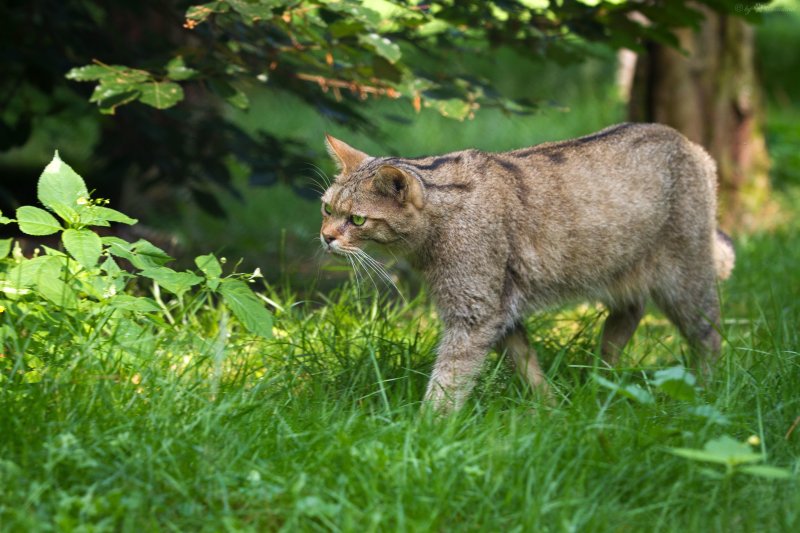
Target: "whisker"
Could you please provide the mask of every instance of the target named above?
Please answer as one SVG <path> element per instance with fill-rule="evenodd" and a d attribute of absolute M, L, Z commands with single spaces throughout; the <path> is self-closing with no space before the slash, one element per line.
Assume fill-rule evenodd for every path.
<path fill-rule="evenodd" d="M 361 298 L 361 285 L 358 270 L 356 266 L 352 256 L 348 254 L 349 255 L 344 255 L 350 264 L 354 275 L 354 280 L 357 294 L 359 299 Z"/>
<path fill-rule="evenodd" d="M 356 254 L 368 265 L 389 285 L 394 289 L 405 303 L 406 299 L 382 264 L 364 251 L 360 249 L 356 249 Z"/>
<path fill-rule="evenodd" d="M 355 258 L 365 271 L 369 277 L 376 291 L 379 292 L 379 289 L 375 281 L 375 280 L 370 272 L 370 267 L 369 263 L 365 263 L 362 257 L 359 249 L 355 249 L 353 257 Z"/>

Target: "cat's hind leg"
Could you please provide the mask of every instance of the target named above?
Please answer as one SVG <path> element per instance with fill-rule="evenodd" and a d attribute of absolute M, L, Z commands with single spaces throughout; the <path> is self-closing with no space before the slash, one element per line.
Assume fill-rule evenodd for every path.
<path fill-rule="evenodd" d="M 709 269 L 705 276 L 698 274 L 688 275 L 683 279 L 654 291 L 653 296 L 656 304 L 678 328 L 690 346 L 692 358 L 691 363 L 697 371 L 707 376 L 710 374 L 712 365 L 720 351 L 719 301 L 713 272 Z"/>
<path fill-rule="evenodd" d="M 619 360 L 619 355 L 634 333 L 644 313 L 645 307 L 645 299 L 636 299 L 633 303 L 621 304 L 608 304 L 609 314 L 604 324 L 601 342 L 601 353 L 604 361 L 613 367 Z"/>

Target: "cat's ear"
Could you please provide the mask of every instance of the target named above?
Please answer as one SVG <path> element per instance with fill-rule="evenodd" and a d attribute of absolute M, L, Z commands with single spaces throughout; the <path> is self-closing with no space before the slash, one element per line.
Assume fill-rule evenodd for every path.
<path fill-rule="evenodd" d="M 357 168 L 363 161 L 369 157 L 366 153 L 362 152 L 335 138 L 326 133 L 326 145 L 329 153 L 336 163 L 342 173 L 346 174 Z"/>
<path fill-rule="evenodd" d="M 372 185 L 375 190 L 384 195 L 389 196 L 397 200 L 401 205 L 412 204 L 418 209 L 422 208 L 424 204 L 424 200 L 422 188 L 420 183 L 417 179 L 401 169 L 390 165 L 383 165 L 372 179 Z"/>

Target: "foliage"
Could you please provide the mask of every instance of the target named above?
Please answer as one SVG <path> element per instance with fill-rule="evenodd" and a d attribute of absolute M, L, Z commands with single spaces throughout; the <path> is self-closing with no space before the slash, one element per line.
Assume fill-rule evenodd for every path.
<path fill-rule="evenodd" d="M 59 237 L 60 250 L 42 245 L 43 254 L 26 259 L 11 238 L 0 240 L 0 308 L 3 312 L 0 340 L 4 353 L 2 378 L 33 382 L 41 380 L 43 369 L 68 364 L 71 351 L 83 341 L 90 345 L 108 346 L 149 335 L 157 328 L 187 320 L 191 310 L 214 302 L 230 311 L 249 332 L 267 338 L 272 334 L 272 316 L 245 282 L 253 277 L 235 274 L 223 276 L 220 262 L 212 253 L 195 259 L 199 272 L 176 271 L 166 265 L 173 259 L 163 251 L 146 240 L 130 242 L 112 235 L 100 235 L 97 228 L 109 227 L 111 223 L 136 224 L 136 220 L 104 205 L 107 201 L 92 199 L 82 178 L 56 154 L 41 175 L 38 185 L 38 198 L 46 209 L 33 206 L 20 206 L 14 220 L 0 215 L 0 224 L 17 223 L 21 232 L 30 235 Z M 141 295 L 136 282 L 151 282 L 152 297 Z M 162 289 L 174 296 L 169 299 L 161 297 Z"/>
<path fill-rule="evenodd" d="M 592 1 L 558 4 L 535 1 L 486 3 L 480 2 L 430 2 L 327 0 L 219 0 L 187 8 L 184 28 L 196 32 L 205 46 L 190 48 L 191 55 L 176 55 L 161 71 L 160 81 L 147 71 L 99 64 L 72 69 L 66 77 L 80 81 L 97 80 L 98 84 L 92 98 L 103 111 L 113 113 L 118 106 L 137 100 L 159 108 L 171 107 L 183 98 L 178 83 L 201 79 L 210 84 L 217 94 L 236 107 L 247 107 L 247 96 L 235 84 L 249 79 L 295 93 L 339 121 L 329 99 L 303 89 L 303 83 L 317 84 L 323 93 L 331 92 L 335 102 L 342 102 L 346 94 L 362 99 L 372 96 L 405 97 L 416 107 L 433 107 L 445 116 L 463 120 L 481 106 L 498 106 L 509 111 L 522 111 L 531 103 L 510 101 L 494 91 L 488 81 L 475 79 L 446 61 L 447 55 L 475 47 L 509 45 L 524 51 L 560 60 L 580 60 L 587 54 L 584 41 L 603 41 L 615 47 L 640 48 L 644 39 L 678 45 L 671 31 L 676 27 L 698 24 L 703 17 L 695 4 L 676 2 L 654 7 L 634 2 Z M 719 10 L 740 11 L 743 3 L 707 2 Z M 434 61 L 421 60 L 421 51 Z M 647 20 L 630 16 L 639 12 Z M 360 116 L 353 108 L 348 109 L 351 115 Z"/>
<path fill-rule="evenodd" d="M 93 159 L 90 180 L 111 197 L 118 198 L 125 180 L 136 180 L 139 189 L 165 185 L 186 187 L 198 203 L 216 214 L 223 213 L 216 194 L 221 187 L 231 192 L 231 159 L 248 167 L 259 184 L 292 180 L 323 151 L 298 144 L 285 133 L 248 135 L 226 120 L 222 101 L 237 109 L 248 107 L 248 93 L 258 88 L 289 94 L 331 122 L 378 134 L 378 129 L 361 100 L 370 97 L 402 98 L 417 110 L 427 107 L 459 121 L 473 116 L 478 108 L 495 107 L 514 114 L 535 108 L 535 100 L 510 98 L 499 89 L 498 80 L 478 77 L 469 68 L 469 59 L 508 46 L 527 58 L 577 62 L 592 54 L 587 42 L 638 48 L 647 39 L 674 44 L 673 28 L 699 23 L 698 4 L 755 17 L 750 0 L 654 3 L 585 0 L 559 3 L 534 0 L 494 2 L 412 2 L 381 0 L 222 0 L 201 4 L 154 1 L 37 0 L 5 3 L 0 9 L 0 38 L 11 53 L 0 59 L 4 75 L 0 88 L 4 111 L 0 116 L 0 151 L 24 144 L 44 118 L 56 115 L 63 125 L 80 120 L 91 133 L 79 150 L 104 156 Z M 82 98 L 87 98 L 115 119 L 93 122 Z M 14 183 L 25 179 L 13 177 L 0 196 L 8 207 L 20 194 Z M 95 82 L 92 94 L 73 81 Z M 632 13 L 645 15 L 647 23 Z"/>

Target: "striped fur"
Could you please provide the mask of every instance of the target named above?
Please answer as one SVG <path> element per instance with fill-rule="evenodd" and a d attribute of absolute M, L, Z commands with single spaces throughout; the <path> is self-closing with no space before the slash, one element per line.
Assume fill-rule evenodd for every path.
<path fill-rule="evenodd" d="M 696 354 L 695 363 L 707 370 L 709 358 L 720 351 L 719 314 L 716 279 L 730 274 L 734 257 L 730 240 L 716 229 L 716 166 L 709 154 L 674 130 L 656 124 L 621 124 L 581 138 L 501 153 L 467 150 L 440 156 L 410 159 L 369 156 L 330 136 L 326 142 L 341 171 L 323 196 L 321 240 L 327 251 L 347 255 L 374 241 L 406 256 L 424 275 L 445 327 L 425 399 L 444 411 L 461 406 L 488 351 L 494 346 L 507 351 L 532 386 L 546 391 L 546 383 L 533 350 L 528 345 L 522 321 L 527 313 L 574 299 L 601 300 L 609 310 L 600 346 L 604 359 L 613 364 L 640 321 L 646 300 L 652 299 L 677 326 Z M 352 215 L 367 217 L 363 226 L 354 225 Z"/>

